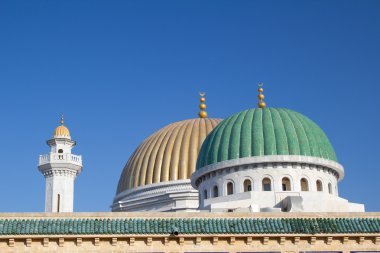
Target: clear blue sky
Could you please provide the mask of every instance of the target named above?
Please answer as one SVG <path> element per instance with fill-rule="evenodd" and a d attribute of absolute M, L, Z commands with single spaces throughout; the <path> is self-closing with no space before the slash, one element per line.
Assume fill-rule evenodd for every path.
<path fill-rule="evenodd" d="M 78 143 L 73 153 L 84 155 L 84 171 L 75 182 L 75 211 L 108 211 L 116 190 L 117 182 L 123 167 L 133 151 L 143 139 L 162 127 L 175 121 L 196 117 L 198 110 L 198 91 L 207 91 L 208 116 L 224 118 L 236 112 L 256 106 L 257 100 L 256 84 L 264 81 L 267 106 L 290 108 L 307 115 L 323 128 L 335 148 L 339 161 L 345 166 L 346 176 L 339 186 L 341 196 L 354 202 L 365 203 L 368 211 L 380 211 L 379 193 L 380 158 L 380 98 L 380 1 L 152 1 L 30 1 L 2 0 L 0 4 L 0 103 L 1 160 L 0 212 L 44 211 L 44 179 L 37 169 L 38 155 L 50 152 L 46 143 L 59 121 L 59 114 L 63 112 L 72 136 Z"/>

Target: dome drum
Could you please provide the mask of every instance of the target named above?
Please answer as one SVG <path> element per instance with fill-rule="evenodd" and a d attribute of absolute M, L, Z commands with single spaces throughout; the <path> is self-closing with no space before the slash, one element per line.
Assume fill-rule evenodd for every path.
<path fill-rule="evenodd" d="M 329 160 L 321 158 L 315 157 L 301 156 L 289 155 L 274 155 L 272 156 L 249 157 L 225 161 L 214 164 L 209 165 L 203 168 L 199 169 L 193 174 L 191 178 L 193 187 L 197 189 L 199 186 L 203 178 L 222 173 L 225 169 L 233 170 L 238 167 L 243 169 L 249 166 L 257 167 L 262 166 L 264 167 L 269 166 L 273 166 L 280 169 L 282 167 L 288 168 L 293 168 L 297 166 L 303 167 L 307 165 L 312 169 L 319 170 L 326 170 L 329 174 L 333 174 L 337 181 L 341 181 L 344 176 L 344 170 L 343 166 L 336 162 Z"/>
<path fill-rule="evenodd" d="M 205 210 L 222 212 L 237 209 L 252 212 L 261 212 L 266 211 L 273 212 L 286 210 L 290 204 L 292 206 L 289 211 L 316 211 L 320 212 L 350 210 L 363 211 L 359 208 L 355 210 L 356 206 L 346 202 L 338 196 L 338 181 L 343 178 L 344 172 L 343 168 L 340 164 L 324 159 L 312 157 L 294 156 L 269 156 L 267 157 L 257 157 L 243 158 L 231 161 L 227 161 L 216 164 L 210 165 L 195 172 L 192 178 L 192 186 L 199 190 L 200 198 L 200 209 Z M 269 182 L 269 187 L 264 185 L 266 178 Z M 315 205 L 323 200 L 323 204 Z M 232 186 L 228 189 L 228 184 Z M 282 180 L 288 180 L 287 183 Z M 308 201 L 312 199 L 316 201 Z M 297 204 L 293 204 L 294 200 Z"/>

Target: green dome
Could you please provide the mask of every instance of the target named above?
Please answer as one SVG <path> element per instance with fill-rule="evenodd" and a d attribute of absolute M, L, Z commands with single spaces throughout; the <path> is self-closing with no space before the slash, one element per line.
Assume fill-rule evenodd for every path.
<path fill-rule="evenodd" d="M 247 157 L 274 155 L 296 155 L 317 157 L 331 160 L 337 162 L 335 152 L 327 137 L 321 128 L 315 123 L 304 115 L 288 109 L 276 108 L 265 108 L 261 109 L 250 109 L 237 113 L 222 121 L 206 138 L 201 148 L 197 162 L 197 169 L 201 168 L 208 165 L 224 161 Z"/>

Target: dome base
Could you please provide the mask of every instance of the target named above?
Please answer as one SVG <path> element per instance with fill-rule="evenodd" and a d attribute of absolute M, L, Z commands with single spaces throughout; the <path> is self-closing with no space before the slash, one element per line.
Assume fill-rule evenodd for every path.
<path fill-rule="evenodd" d="M 111 207 L 113 212 L 137 212 L 148 211 L 171 212 L 194 212 L 198 211 L 199 202 L 198 197 L 199 194 L 197 190 L 192 187 L 190 180 L 177 180 L 175 181 L 163 182 L 145 186 L 141 186 L 134 189 L 127 190 L 120 193 L 116 196 Z"/>
<path fill-rule="evenodd" d="M 272 192 L 248 192 L 240 193 L 228 196 L 223 196 L 216 198 L 212 198 L 205 200 L 201 209 L 213 212 L 364 212 L 365 209 L 363 204 L 352 203 L 347 200 L 337 196 L 326 193 L 312 192 Z"/>

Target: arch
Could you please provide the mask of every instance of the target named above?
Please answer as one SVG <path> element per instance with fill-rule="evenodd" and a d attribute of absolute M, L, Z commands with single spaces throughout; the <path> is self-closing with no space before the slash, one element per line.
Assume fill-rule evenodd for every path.
<path fill-rule="evenodd" d="M 234 186 L 232 182 L 228 182 L 226 186 L 226 191 L 227 195 L 231 195 L 234 194 Z"/>
<path fill-rule="evenodd" d="M 301 178 L 300 182 L 301 186 L 301 191 L 309 191 L 309 184 L 307 179 L 305 178 Z"/>
<path fill-rule="evenodd" d="M 208 198 L 207 191 L 205 188 L 203 195 L 204 199 L 207 199 Z"/>
<path fill-rule="evenodd" d="M 252 181 L 249 179 L 245 179 L 243 183 L 243 186 L 244 192 L 248 192 L 252 191 L 253 187 L 252 186 Z"/>
<path fill-rule="evenodd" d="M 266 177 L 262 179 L 262 190 L 265 191 L 272 191 L 272 186 L 271 179 L 268 177 Z"/>
<path fill-rule="evenodd" d="M 59 149 L 58 151 L 59 155 L 58 154 L 58 159 L 62 160 L 63 158 L 63 154 L 62 156 L 63 152 L 63 149 Z"/>
<path fill-rule="evenodd" d="M 328 190 L 329 194 L 332 194 L 332 184 L 330 183 L 328 183 Z"/>
<path fill-rule="evenodd" d="M 289 178 L 287 177 L 283 177 L 282 180 L 282 191 L 291 191 L 291 182 Z"/>
<path fill-rule="evenodd" d="M 212 192 L 212 197 L 214 197 L 214 198 L 219 196 L 218 187 L 216 184 L 214 187 L 213 185 Z"/>
<path fill-rule="evenodd" d="M 316 182 L 316 185 L 317 191 L 322 192 L 323 190 L 323 186 L 322 181 L 318 179 Z"/>

